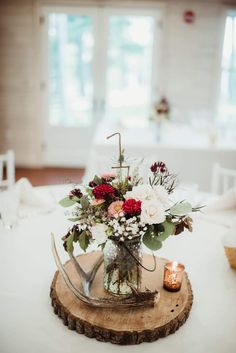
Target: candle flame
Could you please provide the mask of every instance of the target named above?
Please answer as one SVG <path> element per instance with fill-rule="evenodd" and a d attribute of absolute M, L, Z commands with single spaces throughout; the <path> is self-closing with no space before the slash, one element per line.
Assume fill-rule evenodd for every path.
<path fill-rule="evenodd" d="M 175 261 L 173 263 L 173 271 L 176 271 L 177 269 L 178 263 L 179 262 Z"/>

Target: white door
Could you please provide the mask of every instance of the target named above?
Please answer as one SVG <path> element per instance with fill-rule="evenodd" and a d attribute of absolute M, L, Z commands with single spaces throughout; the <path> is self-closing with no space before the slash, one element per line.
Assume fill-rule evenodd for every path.
<path fill-rule="evenodd" d="M 158 70 L 158 47 L 160 43 L 158 36 L 159 31 L 160 15 L 159 11 L 138 9 L 105 9 L 106 39 L 107 47 L 106 56 L 107 60 L 106 65 L 106 90 L 105 94 L 106 114 L 107 118 L 115 122 L 122 127 L 141 127 L 147 125 L 150 114 L 150 108 L 158 95 Z"/>
<path fill-rule="evenodd" d="M 72 166 L 85 166 L 94 133 L 98 122 L 106 117 L 112 124 L 116 123 L 128 126 L 142 126 L 147 123 L 150 112 L 150 107 L 157 94 L 156 78 L 158 78 L 156 69 L 158 60 L 156 47 L 157 37 L 157 24 L 159 13 L 154 11 L 83 8 L 74 7 L 66 8 L 47 8 L 43 9 L 42 21 L 44 70 L 43 85 L 45 127 L 44 140 L 44 164 L 49 165 Z"/>

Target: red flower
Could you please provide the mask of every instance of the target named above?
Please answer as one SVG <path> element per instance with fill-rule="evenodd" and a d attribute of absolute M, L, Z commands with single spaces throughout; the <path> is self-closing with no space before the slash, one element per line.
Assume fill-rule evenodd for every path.
<path fill-rule="evenodd" d="M 123 211 L 128 215 L 140 215 L 141 211 L 141 201 L 137 201 L 134 199 L 127 199 L 122 206 Z"/>
<path fill-rule="evenodd" d="M 95 187 L 92 192 L 96 199 L 105 199 L 110 196 L 113 196 L 115 191 L 115 190 L 111 185 L 107 184 L 102 184 Z"/>

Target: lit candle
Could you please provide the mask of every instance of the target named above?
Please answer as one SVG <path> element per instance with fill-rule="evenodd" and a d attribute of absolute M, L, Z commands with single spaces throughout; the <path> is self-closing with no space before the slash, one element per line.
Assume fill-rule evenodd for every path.
<path fill-rule="evenodd" d="M 185 269 L 184 265 L 175 261 L 173 262 L 169 262 L 165 265 L 164 270 L 164 274 L 163 287 L 167 290 L 173 292 L 179 291 L 181 287 L 182 283 L 183 276 L 184 270 Z"/>

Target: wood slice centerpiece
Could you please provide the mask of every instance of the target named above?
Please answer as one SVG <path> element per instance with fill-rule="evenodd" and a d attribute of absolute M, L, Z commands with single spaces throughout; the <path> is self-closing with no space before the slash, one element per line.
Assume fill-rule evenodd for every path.
<path fill-rule="evenodd" d="M 175 332 L 187 319 L 192 306 L 193 298 L 190 282 L 186 273 L 184 273 L 182 286 L 180 291 L 175 293 L 171 293 L 163 289 L 163 273 L 164 265 L 169 261 L 158 257 L 157 262 L 157 268 L 155 272 L 148 272 L 143 269 L 142 278 L 142 290 L 149 289 L 153 291 L 157 289 L 160 293 L 160 299 L 153 307 L 129 308 L 114 309 L 106 308 L 98 308 L 87 305 L 81 302 L 69 289 L 65 283 L 60 273 L 56 271 L 51 287 L 51 294 L 52 304 L 55 313 L 62 319 L 64 324 L 68 326 L 69 329 L 74 330 L 91 338 L 95 338 L 100 341 L 126 345 L 131 344 L 138 344 L 144 342 L 151 342 Z M 93 283 L 92 292 L 93 297 L 104 297 L 108 295 L 103 288 L 103 266 L 101 266 L 97 273 Z M 94 262 L 101 253 L 95 252 L 79 256 L 79 261 L 84 268 L 89 269 Z M 73 282 L 79 287 L 81 281 L 70 260 L 65 264 L 65 268 Z M 151 255 L 144 255 L 143 262 L 146 267 L 152 267 L 153 259 Z"/>

